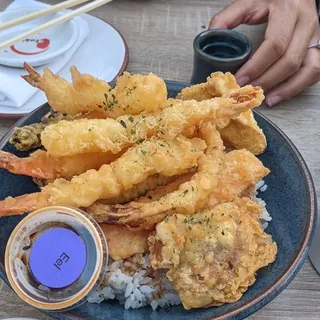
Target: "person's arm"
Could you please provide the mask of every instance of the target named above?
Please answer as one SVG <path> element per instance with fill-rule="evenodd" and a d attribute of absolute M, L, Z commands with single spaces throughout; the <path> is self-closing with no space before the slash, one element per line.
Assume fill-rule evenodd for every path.
<path fill-rule="evenodd" d="M 248 24 L 253 25 L 268 22 L 264 41 L 248 62 L 237 72 L 236 77 L 240 85 L 250 84 L 262 86 L 266 93 L 266 104 L 272 106 L 299 93 L 305 88 L 314 84 L 320 80 L 320 49 L 307 49 L 308 45 L 316 42 L 320 39 L 318 17 L 316 3 L 312 0 L 236 0 L 228 7 L 212 18 L 209 28 L 225 28 L 232 29 L 241 24 Z"/>

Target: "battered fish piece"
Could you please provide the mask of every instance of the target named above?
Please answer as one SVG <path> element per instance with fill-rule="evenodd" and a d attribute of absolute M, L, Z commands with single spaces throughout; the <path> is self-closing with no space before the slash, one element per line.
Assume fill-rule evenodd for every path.
<path fill-rule="evenodd" d="M 101 152 L 105 152 L 109 151 L 116 153 L 133 144 L 154 135 L 161 135 L 167 138 L 173 138 L 185 130 L 193 127 L 198 124 L 203 120 L 207 121 L 219 119 L 229 119 L 249 109 L 259 106 L 261 102 L 264 98 L 262 89 L 258 87 L 247 86 L 237 90 L 229 92 L 222 97 L 200 102 L 192 100 L 187 101 L 177 100 L 162 110 L 152 113 L 144 113 L 134 116 L 124 116 L 120 117 L 116 120 L 112 118 L 92 120 L 83 119 L 70 122 L 62 121 L 56 124 L 52 124 L 45 128 L 41 135 L 42 143 L 50 155 L 56 157 L 73 155 L 78 153 Z"/>
<path fill-rule="evenodd" d="M 206 147 L 205 141 L 197 138 L 190 139 L 180 136 L 173 140 L 166 140 L 153 137 L 134 146 L 125 152 L 120 158 L 108 165 L 104 165 L 98 170 L 90 170 L 78 176 L 73 177 L 70 181 L 60 178 L 42 188 L 41 192 L 24 195 L 14 198 L 9 197 L 0 202 L 0 216 L 29 212 L 46 206 L 55 205 L 64 205 L 78 207 L 87 207 L 99 199 L 106 199 L 113 198 L 143 181 L 149 176 L 159 173 L 163 176 L 172 176 L 184 173 L 194 166 L 196 167 L 198 158 L 202 155 Z"/>
<path fill-rule="evenodd" d="M 100 224 L 107 241 L 108 245 L 109 255 L 113 260 L 125 259 L 138 253 L 145 253 L 149 249 L 147 240 L 151 232 L 145 231 L 138 231 L 131 230 L 125 226 L 120 226 L 104 224 Z"/>
<path fill-rule="evenodd" d="M 277 246 L 270 236 L 264 232 L 255 217 L 262 212 L 262 208 L 256 203 L 246 198 L 242 198 L 230 203 L 221 204 L 211 209 L 189 216 L 177 214 L 169 218 L 157 225 L 155 235 L 149 238 L 151 263 L 153 268 L 162 268 L 169 269 L 167 276 L 174 286 L 185 309 L 210 307 L 238 301 L 249 286 L 255 282 L 255 274 L 261 268 L 275 261 L 277 250 Z"/>
<path fill-rule="evenodd" d="M 116 88 L 112 89 L 107 82 L 98 79 L 88 74 L 81 74 L 75 66 L 71 66 L 72 84 L 58 76 L 53 74 L 50 70 L 45 68 L 43 75 L 38 74 L 32 67 L 25 63 L 24 65 L 25 69 L 29 74 L 22 77 L 31 85 L 43 91 L 46 95 L 49 104 L 54 111 L 65 113 L 72 115 L 80 113 L 85 113 L 89 111 L 96 111 L 100 112 L 106 117 L 115 118 L 125 114 L 138 114 L 143 111 L 156 111 L 167 98 L 167 89 L 164 80 L 150 73 L 149 75 L 131 75 L 126 72 L 121 77 L 117 78 Z"/>
<path fill-rule="evenodd" d="M 258 125 L 251 110 L 249 110 L 241 114 L 235 119 L 231 119 L 226 127 L 222 128 L 219 130 L 224 142 L 227 147 L 231 147 L 235 149 L 246 149 L 253 153 L 253 154 L 258 155 L 264 152 L 267 146 L 267 141 L 265 136 L 262 130 Z"/>
<path fill-rule="evenodd" d="M 250 152 L 247 150 L 244 149 L 240 150 L 235 150 L 230 152 L 225 155 L 223 163 L 221 164 L 220 171 L 218 175 L 218 181 L 217 186 L 210 195 L 207 204 L 207 208 L 211 208 L 220 203 L 229 202 L 243 194 L 247 189 L 256 185 L 261 179 L 269 174 L 270 170 L 264 166 L 262 162 Z"/>

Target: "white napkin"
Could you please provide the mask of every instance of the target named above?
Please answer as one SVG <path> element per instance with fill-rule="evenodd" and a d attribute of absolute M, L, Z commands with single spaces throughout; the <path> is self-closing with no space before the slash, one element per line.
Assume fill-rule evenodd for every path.
<path fill-rule="evenodd" d="M 28 109 L 32 105 L 36 107 L 46 102 L 46 98 L 43 92 L 41 92 L 27 83 L 19 76 L 24 73 L 25 73 L 23 69 L 0 66 L 0 113 L 8 112 L 8 109 L 15 108 L 19 108 Z M 79 26 L 80 31 L 78 40 L 73 47 L 57 60 L 46 65 L 36 68 L 37 71 L 41 73 L 44 67 L 48 67 L 52 72 L 57 73 L 63 68 L 76 52 L 89 33 L 89 28 L 87 22 L 83 19 L 79 17 L 75 18 Z M 28 7 L 41 8 L 48 7 L 48 5 L 32 0 L 14 0 L 5 10 L 23 7 Z M 75 60 L 74 64 L 76 64 Z"/>

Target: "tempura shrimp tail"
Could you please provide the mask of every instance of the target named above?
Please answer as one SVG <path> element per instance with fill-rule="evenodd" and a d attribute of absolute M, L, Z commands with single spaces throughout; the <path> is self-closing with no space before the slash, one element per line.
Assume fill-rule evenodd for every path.
<path fill-rule="evenodd" d="M 35 157 L 20 158 L 8 152 L 0 151 L 0 167 L 9 171 L 13 173 L 31 176 L 37 178 L 50 180 L 55 178 L 58 173 L 57 168 L 56 160 L 45 156 L 45 151 L 38 151 L 39 156 Z"/>
<path fill-rule="evenodd" d="M 45 207 L 49 205 L 49 200 L 46 194 L 39 193 L 33 193 L 29 194 L 22 195 L 14 198 L 13 197 L 9 197 L 2 201 L 0 201 L 0 217 L 8 216 L 12 215 L 23 214 L 26 212 L 31 212 L 38 209 Z"/>
<path fill-rule="evenodd" d="M 41 75 L 35 71 L 32 67 L 25 63 L 24 67 L 28 74 L 21 77 L 31 85 L 42 90 L 45 94 L 51 107 L 55 111 L 72 115 L 92 111 L 94 110 L 102 112 L 104 111 L 103 104 L 106 100 L 104 95 L 109 92 L 110 86 L 106 82 L 95 78 L 86 74 L 80 74 L 74 66 L 70 70 L 76 83 L 69 83 L 64 79 L 52 73 L 49 69 L 45 68 L 43 74 Z"/>
<path fill-rule="evenodd" d="M 24 64 L 24 68 L 28 73 L 28 75 L 21 75 L 22 78 L 26 81 L 32 86 L 41 90 L 43 90 L 41 79 L 42 78 L 40 74 L 28 64 L 25 61 Z"/>
<path fill-rule="evenodd" d="M 77 154 L 72 156 L 58 157 L 57 158 L 50 156 L 45 150 L 37 150 L 28 157 L 20 158 L 8 152 L 0 151 L 0 168 L 3 168 L 15 174 L 20 174 L 30 176 L 34 178 L 49 180 L 53 180 L 59 178 L 71 179 L 73 176 L 81 174 L 91 169 L 95 169 L 98 170 L 102 165 L 111 163 L 121 156 L 124 153 L 125 149 L 117 154 L 109 152 L 104 152 Z"/>

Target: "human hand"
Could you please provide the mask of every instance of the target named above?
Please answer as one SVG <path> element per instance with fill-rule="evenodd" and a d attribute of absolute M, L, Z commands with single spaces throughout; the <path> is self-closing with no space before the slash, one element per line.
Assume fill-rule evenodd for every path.
<path fill-rule="evenodd" d="M 262 86 L 266 93 L 265 103 L 269 106 L 273 106 L 283 100 L 289 99 L 320 80 L 320 52 L 318 48 L 307 49 L 308 45 L 319 40 L 320 31 L 316 9 L 315 0 L 237 0 L 212 18 L 208 28 L 223 28 L 232 29 L 241 24 L 255 25 L 268 22 L 264 41 L 258 49 L 248 61 L 236 74 L 237 81 L 241 86 L 249 83 Z"/>

